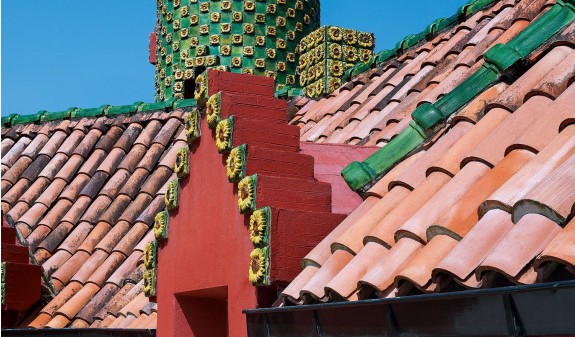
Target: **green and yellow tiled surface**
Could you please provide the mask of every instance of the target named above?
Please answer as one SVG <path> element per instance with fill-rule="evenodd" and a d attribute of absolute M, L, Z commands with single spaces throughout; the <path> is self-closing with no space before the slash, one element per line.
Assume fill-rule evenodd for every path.
<path fill-rule="evenodd" d="M 207 67 L 216 67 L 234 72 L 275 77 L 277 91 L 289 86 L 297 86 L 298 81 L 296 73 L 297 61 L 296 49 L 300 40 L 319 27 L 320 13 L 319 0 L 157 0 L 157 23 L 156 27 L 157 41 L 156 51 L 158 56 L 155 81 L 157 101 L 184 97 L 184 81 L 193 78 Z"/>
<path fill-rule="evenodd" d="M 375 39 L 373 34 L 350 29 L 346 29 L 334 26 L 324 26 L 313 32 L 301 40 L 298 49 L 300 55 L 297 69 L 299 76 L 299 83 L 308 97 L 315 98 L 332 92 L 341 86 L 346 70 L 360 63 L 369 63 L 374 54 Z"/>

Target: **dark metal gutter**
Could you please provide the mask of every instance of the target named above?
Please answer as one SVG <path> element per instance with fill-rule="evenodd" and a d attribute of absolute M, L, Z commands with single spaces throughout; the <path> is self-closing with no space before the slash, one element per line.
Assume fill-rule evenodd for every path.
<path fill-rule="evenodd" d="M 319 337 L 336 336 L 525 336 L 548 335 L 575 335 L 575 280 L 550 283 L 421 295 L 407 296 L 395 298 L 286 307 L 244 310 L 247 318 L 248 332 L 249 337 L 262 336 L 276 337 L 293 336 L 315 336 Z"/>
<path fill-rule="evenodd" d="M 52 337 L 56 336 L 67 337 L 156 337 L 156 329 L 108 329 L 104 328 L 92 329 L 81 329 L 67 328 L 65 329 L 2 329 L 1 332 L 2 337 L 18 337 L 22 336 L 41 337 L 48 336 Z"/>

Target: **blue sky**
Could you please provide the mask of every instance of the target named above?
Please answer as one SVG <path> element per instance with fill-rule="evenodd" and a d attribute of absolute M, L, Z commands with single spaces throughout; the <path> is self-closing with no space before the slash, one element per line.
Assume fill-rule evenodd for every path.
<path fill-rule="evenodd" d="M 148 63 L 148 35 L 153 29 L 155 21 L 155 1 L 101 0 L 94 1 L 78 0 L 8 0 L 1 3 L 1 45 L 2 49 L 1 74 L 1 114 L 6 115 L 13 113 L 30 114 L 40 110 L 61 111 L 73 106 L 82 107 L 94 107 L 106 104 L 119 105 L 132 103 L 139 100 L 153 101 L 153 87 L 154 67 Z M 321 25 L 334 25 L 376 33 L 376 50 L 391 48 L 406 35 L 420 32 L 435 19 L 452 15 L 466 0 L 432 1 L 424 0 L 396 1 L 386 0 L 322 0 Z"/>

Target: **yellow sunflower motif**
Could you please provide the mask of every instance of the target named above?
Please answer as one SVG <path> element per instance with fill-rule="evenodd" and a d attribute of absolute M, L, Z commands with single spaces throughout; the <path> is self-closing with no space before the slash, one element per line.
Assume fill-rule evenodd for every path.
<path fill-rule="evenodd" d="M 306 76 L 308 81 L 311 82 L 315 80 L 316 76 L 316 72 L 315 67 L 310 67 L 307 72 L 307 76 Z"/>
<path fill-rule="evenodd" d="M 329 85 L 329 91 L 332 92 L 338 89 L 341 85 L 341 79 L 336 77 L 332 77 L 330 80 Z"/>
<path fill-rule="evenodd" d="M 295 76 L 293 75 L 287 75 L 286 80 L 286 84 L 291 85 L 295 84 L 296 80 L 295 81 Z"/>
<path fill-rule="evenodd" d="M 192 68 L 194 65 L 194 59 L 192 58 L 188 58 L 185 60 L 185 64 L 186 68 Z"/>
<path fill-rule="evenodd" d="M 325 88 L 324 81 L 325 80 L 321 79 L 320 80 L 316 82 L 316 87 L 315 92 L 316 90 L 316 95 L 320 95 L 324 93 Z"/>
<path fill-rule="evenodd" d="M 156 240 L 151 240 L 153 241 L 148 242 L 144 249 L 143 254 L 143 259 L 144 265 L 148 270 L 156 267 L 157 242 Z"/>
<path fill-rule="evenodd" d="M 232 5 L 231 1 L 222 1 L 221 5 L 221 9 L 225 11 L 230 10 Z"/>
<path fill-rule="evenodd" d="M 291 41 L 295 40 L 295 32 L 291 30 L 290 29 L 287 33 L 287 38 Z"/>
<path fill-rule="evenodd" d="M 210 36 L 210 44 L 214 45 L 218 45 L 220 42 L 220 36 L 215 34 Z"/>
<path fill-rule="evenodd" d="M 240 68 L 242 65 L 242 58 L 240 57 L 232 57 L 231 64 L 232 67 L 236 68 Z"/>
<path fill-rule="evenodd" d="M 265 14 L 256 14 L 255 18 L 255 22 L 258 23 L 265 23 L 266 19 Z"/>
<path fill-rule="evenodd" d="M 198 67 L 202 66 L 204 65 L 206 60 L 205 61 L 205 57 L 201 56 L 202 57 L 196 57 L 195 60 L 195 66 Z"/>
<path fill-rule="evenodd" d="M 244 178 L 245 154 L 246 145 L 241 145 L 236 147 L 231 150 L 229 155 L 226 161 L 226 168 L 228 180 L 231 182 L 235 182 L 240 180 Z"/>
<path fill-rule="evenodd" d="M 184 146 L 177 151 L 175 164 L 174 167 L 174 171 L 179 178 L 181 178 L 188 175 L 189 173 L 189 150 L 188 146 Z"/>
<path fill-rule="evenodd" d="M 263 284 L 267 283 L 266 277 L 267 271 L 267 248 L 255 248 L 250 254 L 249 279 L 252 285 Z"/>
<path fill-rule="evenodd" d="M 200 136 L 199 119 L 199 114 L 197 109 L 194 109 L 188 113 L 184 118 L 185 132 L 188 142 L 192 142 Z"/>
<path fill-rule="evenodd" d="M 216 127 L 220 121 L 220 110 L 221 94 L 217 93 L 210 97 L 207 101 L 206 106 L 206 119 L 208 126 L 212 129 L 216 128 Z"/>
<path fill-rule="evenodd" d="M 231 30 L 231 24 L 229 23 L 223 23 L 220 25 L 220 29 L 221 33 L 229 33 Z"/>
<path fill-rule="evenodd" d="M 161 33 L 164 37 L 167 33 L 167 27 L 165 26 L 164 25 L 161 29 Z"/>
<path fill-rule="evenodd" d="M 243 74 L 247 74 L 252 75 L 254 74 L 254 70 L 251 68 L 243 68 L 242 71 Z"/>
<path fill-rule="evenodd" d="M 364 48 L 369 48 L 373 47 L 374 42 L 374 38 L 372 34 L 370 33 L 360 32 L 359 34 L 358 41 L 359 45 Z"/>
<path fill-rule="evenodd" d="M 189 8 L 186 6 L 185 6 L 180 9 L 180 15 L 181 17 L 185 17 L 189 15 Z"/>
<path fill-rule="evenodd" d="M 291 63 L 295 63 L 295 54 L 293 53 L 287 53 L 286 57 L 287 61 Z"/>
<path fill-rule="evenodd" d="M 266 51 L 266 56 L 271 59 L 275 59 L 276 57 L 276 50 L 272 48 L 268 48 Z"/>
<path fill-rule="evenodd" d="M 144 291 L 146 297 L 152 297 L 156 295 L 155 276 L 155 270 L 147 270 L 144 272 L 143 279 L 144 283 L 143 287 L 143 291 Z"/>
<path fill-rule="evenodd" d="M 276 77 L 276 73 L 273 71 L 266 71 L 265 74 L 266 77 L 273 78 L 275 81 Z"/>
<path fill-rule="evenodd" d="M 344 31 L 344 39 L 346 44 L 354 46 L 357 42 L 357 36 L 356 31 L 348 29 L 347 29 L 345 30 Z"/>
<path fill-rule="evenodd" d="M 277 63 L 276 67 L 277 71 L 281 72 L 285 72 L 286 70 L 286 63 L 281 61 Z"/>
<path fill-rule="evenodd" d="M 174 0 L 174 7 L 177 8 L 180 6 L 181 2 L 181 0 Z"/>
<path fill-rule="evenodd" d="M 303 24 L 301 22 L 297 22 L 296 25 L 296 30 L 301 32 L 303 29 Z"/>
<path fill-rule="evenodd" d="M 334 76 L 339 77 L 343 76 L 344 72 L 344 67 L 342 62 L 340 61 L 338 61 L 330 60 L 329 65 L 329 71 L 330 75 Z"/>
<path fill-rule="evenodd" d="M 341 41 L 343 37 L 343 35 L 341 29 L 338 27 L 330 27 L 328 31 L 329 36 L 331 41 Z"/>
<path fill-rule="evenodd" d="M 171 77 L 166 77 L 164 80 L 164 85 L 167 87 L 171 86 Z"/>
<path fill-rule="evenodd" d="M 182 50 L 180 53 L 180 60 L 185 60 L 187 59 L 189 55 L 189 51 L 187 50 Z"/>
<path fill-rule="evenodd" d="M 231 117 L 220 121 L 217 126 L 215 134 L 216 145 L 218 152 L 222 153 L 227 151 L 231 148 L 232 144 L 233 124 L 233 120 Z"/>
<path fill-rule="evenodd" d="M 286 19 L 283 17 L 277 17 L 276 22 L 276 26 L 279 27 L 284 27 L 286 24 Z"/>
<path fill-rule="evenodd" d="M 316 97 L 315 86 L 310 84 L 307 88 L 306 91 L 306 95 L 311 98 Z"/>
<path fill-rule="evenodd" d="M 243 40 L 243 36 L 239 34 L 233 34 L 232 37 L 232 43 L 235 44 L 242 44 Z"/>
<path fill-rule="evenodd" d="M 194 73 L 192 69 L 186 69 L 184 72 L 184 79 L 188 80 L 189 79 L 193 78 Z"/>
<path fill-rule="evenodd" d="M 268 237 L 268 230 L 270 222 L 269 218 L 270 214 L 270 209 L 267 207 L 254 211 L 250 217 L 250 239 L 254 246 L 267 245 Z"/>
<path fill-rule="evenodd" d="M 287 16 L 291 18 L 294 18 L 295 16 L 295 10 L 292 8 L 288 8 L 287 11 Z"/>
<path fill-rule="evenodd" d="M 197 15 L 192 15 L 190 18 L 190 23 L 191 25 L 195 25 L 199 23 L 199 16 Z"/>
<path fill-rule="evenodd" d="M 174 85 L 174 92 L 179 92 L 183 91 L 183 82 L 181 81 L 176 81 Z"/>
<path fill-rule="evenodd" d="M 265 68 L 265 59 L 261 58 L 257 58 L 259 59 L 256 59 L 255 63 L 255 67 L 258 68 Z"/>
<path fill-rule="evenodd" d="M 173 25 L 172 25 L 174 30 L 176 30 L 180 29 L 180 21 L 178 20 L 174 20 Z"/>
<path fill-rule="evenodd" d="M 324 73 L 324 64 L 322 63 L 323 64 L 319 64 L 314 68 L 316 69 L 316 73 L 315 78 L 319 78 L 323 77 Z"/>
<path fill-rule="evenodd" d="M 360 61 L 361 61 L 365 63 L 369 63 L 370 60 L 373 55 L 371 51 L 366 49 L 360 49 L 360 57 L 359 55 Z"/>
<path fill-rule="evenodd" d="M 276 48 L 281 49 L 285 49 L 287 44 L 286 41 L 287 40 L 279 39 L 277 40 L 276 41 Z"/>
<path fill-rule="evenodd" d="M 271 36 L 275 36 L 276 34 L 276 27 L 271 26 L 267 26 L 266 29 L 266 35 Z"/>
<path fill-rule="evenodd" d="M 180 30 L 180 37 L 183 38 L 187 38 L 189 34 L 189 30 L 188 28 L 184 28 Z"/>
<path fill-rule="evenodd" d="M 167 34 L 166 38 L 166 42 L 169 44 L 171 44 L 172 40 L 172 34 L 170 33 L 168 34 Z"/>
<path fill-rule="evenodd" d="M 227 45 L 224 45 L 220 47 L 220 51 L 223 57 L 224 56 L 229 56 L 231 53 L 231 46 Z"/>
<path fill-rule="evenodd" d="M 154 225 L 153 229 L 156 240 L 163 240 L 167 239 L 167 223 L 168 219 L 167 212 L 163 211 L 161 211 L 155 216 L 154 221 Z"/>
<path fill-rule="evenodd" d="M 257 176 L 253 175 L 243 178 L 238 184 L 238 204 L 240 213 L 244 213 L 248 211 L 253 210 L 255 207 Z"/>
<path fill-rule="evenodd" d="M 345 60 L 348 62 L 356 62 L 358 58 L 358 56 L 356 48 L 348 46 L 344 46 L 344 50 Z"/>
<path fill-rule="evenodd" d="M 204 74 L 199 74 L 196 78 L 195 84 L 196 82 L 195 88 L 194 97 L 200 106 L 205 102 L 207 94 L 207 89 L 206 78 Z"/>
<path fill-rule="evenodd" d="M 209 32 L 209 25 L 205 24 L 206 25 L 201 25 L 199 29 L 199 33 L 202 35 L 207 35 Z"/>
<path fill-rule="evenodd" d="M 197 47 L 199 43 L 199 39 L 196 37 L 194 37 L 190 39 L 190 47 L 195 48 L 193 47 Z"/>
<path fill-rule="evenodd" d="M 242 12 L 234 12 L 232 15 L 232 20 L 235 22 L 241 22 L 243 20 L 243 16 Z"/>
<path fill-rule="evenodd" d="M 275 4 L 268 4 L 267 7 L 267 13 L 271 14 L 275 14 L 277 10 L 277 8 Z"/>
<path fill-rule="evenodd" d="M 253 56 L 254 54 L 254 47 L 252 46 L 245 46 L 243 49 L 243 55 L 246 56 Z"/>
<path fill-rule="evenodd" d="M 221 17 L 221 14 L 218 12 L 212 12 L 210 15 L 210 20 L 212 23 L 216 23 L 220 21 Z"/>
<path fill-rule="evenodd" d="M 245 1 L 244 4 L 244 10 L 247 11 L 254 11 L 255 9 L 255 3 L 252 1 Z"/>
<path fill-rule="evenodd" d="M 201 3 L 200 4 L 200 12 L 208 12 L 210 8 L 210 3 L 208 2 L 203 2 Z"/>
<path fill-rule="evenodd" d="M 296 3 L 296 9 L 299 10 L 303 10 L 304 5 L 302 1 L 301 0 L 297 0 Z"/>
<path fill-rule="evenodd" d="M 160 51 L 161 56 L 166 56 L 167 52 L 167 51 L 166 47 L 162 47 L 160 50 Z"/>
<path fill-rule="evenodd" d="M 173 20 L 173 13 L 170 12 L 166 14 L 166 19 L 169 23 L 170 22 Z"/>
<path fill-rule="evenodd" d="M 256 45 L 259 46 L 264 46 L 265 44 L 265 37 L 263 36 L 257 36 L 256 39 Z"/>
<path fill-rule="evenodd" d="M 254 25 L 249 23 L 245 23 L 243 27 L 243 30 L 245 34 L 253 34 L 254 32 Z"/>
<path fill-rule="evenodd" d="M 183 77 L 183 72 L 181 70 L 177 70 L 174 74 L 174 78 L 177 80 L 181 80 Z"/>
<path fill-rule="evenodd" d="M 169 210 L 173 210 L 177 208 L 178 207 L 179 191 L 179 183 L 177 179 L 173 179 L 175 180 L 170 181 L 165 192 L 164 197 L 165 204 L 167 209 Z"/>

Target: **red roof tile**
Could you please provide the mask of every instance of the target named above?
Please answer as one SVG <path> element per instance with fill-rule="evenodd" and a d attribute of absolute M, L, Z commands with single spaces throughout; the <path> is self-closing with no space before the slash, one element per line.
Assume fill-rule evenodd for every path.
<path fill-rule="evenodd" d="M 305 258 L 303 271 L 282 293 L 283 304 L 293 304 L 401 296 L 413 294 L 516 284 L 528 284 L 575 277 L 573 227 L 575 194 L 572 188 L 575 153 L 575 91 L 573 66 L 575 54 L 574 25 L 570 25 L 530 56 L 528 62 L 512 76 L 486 90 L 462 108 L 422 146 L 385 175 L 364 195 L 365 201 Z M 316 102 L 310 100 L 297 112 L 291 122 L 301 127 L 302 140 L 325 143 L 372 144 L 382 147 L 409 124 L 411 112 L 423 102 L 434 102 L 469 77 L 482 62 L 483 53 L 496 43 L 505 43 L 520 32 L 538 15 L 549 8 L 549 3 L 542 1 L 506 1 L 478 13 L 462 24 L 444 32 L 432 41 L 416 47 L 405 54 L 357 77 L 329 96 Z"/>
<path fill-rule="evenodd" d="M 163 186 L 172 174 L 178 144 L 174 145 L 182 125 L 182 113 L 175 111 L 146 122 L 131 123 L 131 119 L 126 117 L 84 119 L 77 121 L 50 122 L 38 128 L 41 132 L 16 126 L 4 133 L 2 147 L 2 167 L 3 205 L 8 221 L 18 229 L 23 243 L 27 245 L 36 262 L 42 266 L 49 297 L 55 298 L 43 307 L 38 315 L 29 319 L 31 327 L 87 327 L 94 324 L 102 324 L 107 314 L 117 315 L 128 302 L 137 297 L 139 302 L 132 308 L 126 309 L 139 327 L 155 327 L 156 314 L 140 314 L 140 309 L 150 302 L 143 295 L 141 286 L 133 288 L 130 296 L 120 290 L 128 284 L 141 283 L 142 274 L 138 265 L 142 255 L 142 246 L 153 238 L 152 231 L 153 217 L 163 206 Z M 120 301 L 122 295 L 127 302 Z"/>

